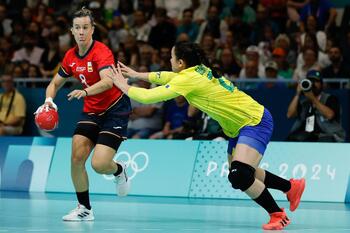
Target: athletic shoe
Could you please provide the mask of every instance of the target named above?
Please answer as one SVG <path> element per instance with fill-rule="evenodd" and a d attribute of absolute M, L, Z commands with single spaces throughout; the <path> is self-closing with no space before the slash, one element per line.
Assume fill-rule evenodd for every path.
<path fill-rule="evenodd" d="M 126 167 L 124 163 L 122 162 L 117 162 L 122 166 L 123 170 L 122 173 L 115 177 L 116 188 L 118 196 L 125 196 L 128 194 L 130 187 L 130 181 L 126 173 Z"/>
<path fill-rule="evenodd" d="M 291 189 L 285 194 L 287 194 L 287 198 L 290 203 L 290 211 L 295 211 L 295 210 L 298 206 L 300 202 L 300 200 L 305 188 L 305 179 L 303 178 L 301 179 L 290 179 L 291 187 Z"/>
<path fill-rule="evenodd" d="M 78 204 L 78 207 L 74 209 L 68 214 L 62 217 L 62 220 L 65 221 L 93 221 L 94 219 L 93 211 L 86 208 L 84 205 Z"/>
<path fill-rule="evenodd" d="M 291 223 L 287 216 L 283 208 L 282 207 L 282 212 L 278 212 L 272 213 L 270 215 L 270 221 L 266 224 L 265 224 L 261 227 L 265 230 L 281 230 Z"/>

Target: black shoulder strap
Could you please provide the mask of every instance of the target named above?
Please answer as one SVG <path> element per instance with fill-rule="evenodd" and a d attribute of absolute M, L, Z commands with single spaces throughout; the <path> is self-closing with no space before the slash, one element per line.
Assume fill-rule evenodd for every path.
<path fill-rule="evenodd" d="M 17 91 L 13 90 L 12 93 L 9 105 L 7 111 L 5 118 L 6 119 L 9 115 L 11 111 L 12 107 L 16 92 Z M 1 110 L 3 105 L 3 101 L 4 95 L 2 95 L 0 99 L 0 112 Z"/>

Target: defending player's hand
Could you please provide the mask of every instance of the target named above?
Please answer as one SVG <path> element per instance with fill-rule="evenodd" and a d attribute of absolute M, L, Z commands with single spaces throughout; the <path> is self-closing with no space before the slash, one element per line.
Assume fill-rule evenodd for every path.
<path fill-rule="evenodd" d="M 138 72 L 134 70 L 120 62 L 117 63 L 120 65 L 121 71 L 124 76 L 128 78 L 137 78 L 138 76 Z"/>
<path fill-rule="evenodd" d="M 35 115 L 44 111 L 48 112 L 50 107 L 51 108 L 52 108 L 56 110 L 57 112 L 58 108 L 57 105 L 53 102 L 52 98 L 48 97 L 50 98 L 46 98 L 45 103 L 43 105 L 39 106 L 37 110 L 34 112 L 34 116 Z"/>
<path fill-rule="evenodd" d="M 67 95 L 69 101 L 70 101 L 75 98 L 79 100 L 80 99 L 86 96 L 86 91 L 82 90 L 74 90 Z"/>
<path fill-rule="evenodd" d="M 112 76 L 111 77 L 113 81 L 114 85 L 120 88 L 121 88 L 126 85 L 127 85 L 127 79 L 125 79 L 121 70 L 119 63 L 117 64 L 117 68 L 113 65 L 111 69 Z"/>

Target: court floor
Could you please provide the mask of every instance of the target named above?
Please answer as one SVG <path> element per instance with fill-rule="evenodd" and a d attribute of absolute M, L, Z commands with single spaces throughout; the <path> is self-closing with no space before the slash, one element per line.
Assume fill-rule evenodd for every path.
<path fill-rule="evenodd" d="M 150 232 L 163 233 L 184 232 L 196 232 L 200 233 L 207 232 L 239 232 L 243 233 L 256 232 L 263 232 L 261 225 L 269 220 L 267 214 L 252 201 L 240 200 L 219 200 L 176 198 L 145 197 L 131 196 L 122 198 L 109 195 L 92 195 L 91 198 L 95 216 L 95 222 L 61 222 L 61 217 L 76 206 L 74 194 L 65 194 L 51 193 L 47 194 L 37 193 L 30 194 L 22 192 L 0 192 L 0 232 L 110 232 L 133 232 L 137 233 Z M 285 230 L 276 232 L 298 232 L 302 233 L 321 232 L 350 232 L 350 205 L 341 203 L 319 203 L 303 202 L 295 213 L 287 212 L 292 222 Z M 279 202 L 280 206 L 287 207 L 288 202 Z"/>

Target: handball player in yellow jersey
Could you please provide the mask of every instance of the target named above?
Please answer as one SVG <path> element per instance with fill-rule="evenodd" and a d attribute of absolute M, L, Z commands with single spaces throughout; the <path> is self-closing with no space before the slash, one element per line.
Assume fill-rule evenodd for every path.
<path fill-rule="evenodd" d="M 242 91 L 238 90 L 230 81 L 220 76 L 212 69 L 202 49 L 196 44 L 188 42 L 176 43 L 171 52 L 171 63 L 173 72 L 162 72 L 140 73 L 135 71 L 121 63 L 112 69 L 114 84 L 131 98 L 142 103 L 154 103 L 171 99 L 180 95 L 184 96 L 191 105 L 206 113 L 211 117 L 219 122 L 225 133 L 229 137 L 228 154 L 229 173 L 228 178 L 234 189 L 239 189 L 244 192 L 269 213 L 270 221 L 262 226 L 264 230 L 280 230 L 287 226 L 290 222 L 284 210 L 279 208 L 267 188 L 277 189 L 285 193 L 290 203 L 290 210 L 294 211 L 298 206 L 305 187 L 305 179 L 294 179 L 286 180 L 258 167 L 271 136 L 273 129 L 273 122 L 272 117 L 268 110 Z M 129 86 L 124 76 L 142 79 L 160 85 L 151 89 L 147 89 Z"/>

